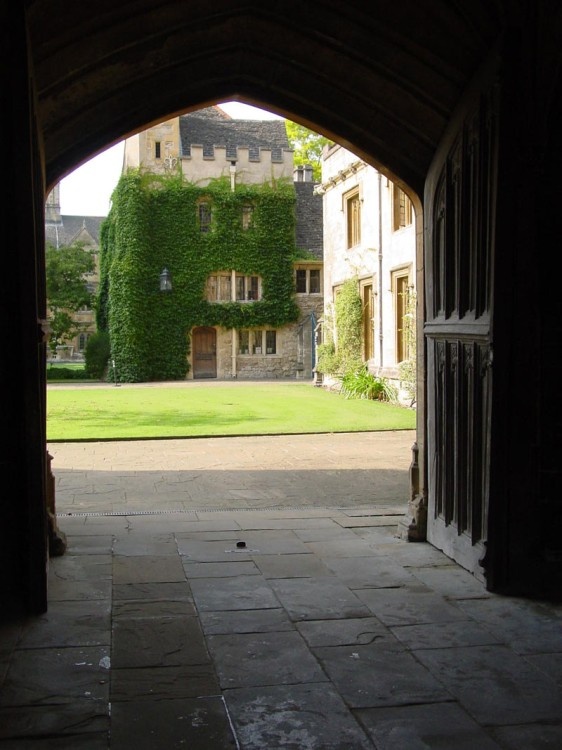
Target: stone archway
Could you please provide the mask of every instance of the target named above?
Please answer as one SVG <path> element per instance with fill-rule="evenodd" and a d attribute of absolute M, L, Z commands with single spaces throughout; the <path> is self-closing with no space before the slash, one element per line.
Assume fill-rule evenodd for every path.
<path fill-rule="evenodd" d="M 37 0 L 26 4 L 14 3 L 2 9 L 3 51 L 9 61 L 2 78 L 3 124 L 9 146 L 5 171 L 13 201 L 2 210 L 8 251 L 1 296 L 4 319 L 15 321 L 3 343 L 18 354 L 14 368 L 3 363 L 2 374 L 8 398 L 5 419 L 9 440 L 2 459 L 8 500 L 4 517 L 14 539 L 3 552 L 6 570 L 17 559 L 13 597 L 35 611 L 46 603 L 39 572 L 44 563 L 45 450 L 41 320 L 45 318 L 42 273 L 43 204 L 47 190 L 71 169 L 118 139 L 173 113 L 233 97 L 264 106 L 334 138 L 404 187 L 419 207 L 430 165 L 458 129 L 455 111 L 480 68 L 498 95 L 499 121 L 497 175 L 498 192 L 492 209 L 495 246 L 492 286 L 494 377 L 489 464 L 491 498 L 489 564 L 497 572 L 488 583 L 501 590 L 536 590 L 560 581 L 559 544 L 547 528 L 561 520 L 558 492 L 560 473 L 555 449 L 560 410 L 548 384 L 557 380 L 558 329 L 541 287 L 539 271 L 547 249 L 557 242 L 556 223 L 539 208 L 548 203 L 561 166 L 555 135 L 560 129 L 560 108 L 552 105 L 559 88 L 559 40 L 562 19 L 547 1 L 519 0 L 504 7 L 484 0 L 463 5 L 425 0 L 371 8 L 360 2 L 289 2 L 275 7 L 224 0 L 214 3 L 144 0 L 124 5 L 101 1 L 94 18 L 80 3 L 70 4 L 61 18 L 53 0 Z M 527 389 L 525 424 L 515 418 L 512 407 L 521 394 L 516 373 L 532 374 L 533 389 Z M 495 72 L 482 67 L 491 54 L 499 60 Z M 422 394 L 431 384 L 422 380 Z"/>

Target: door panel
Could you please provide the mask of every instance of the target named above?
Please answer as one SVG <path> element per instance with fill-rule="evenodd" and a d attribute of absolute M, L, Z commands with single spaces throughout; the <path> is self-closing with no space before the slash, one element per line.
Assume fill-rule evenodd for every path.
<path fill-rule="evenodd" d="M 481 579 L 485 580 L 484 560 L 487 542 L 492 375 L 492 310 L 493 224 L 497 117 L 493 88 L 491 93 L 478 96 L 432 168 L 426 188 L 427 229 L 425 248 L 426 285 L 426 319 L 424 329 L 427 360 L 427 406 L 428 540 Z"/>
<path fill-rule="evenodd" d="M 193 329 L 192 338 L 193 364 L 193 374 L 194 378 L 217 378 L 216 349 L 216 330 L 211 327 L 201 327 Z"/>

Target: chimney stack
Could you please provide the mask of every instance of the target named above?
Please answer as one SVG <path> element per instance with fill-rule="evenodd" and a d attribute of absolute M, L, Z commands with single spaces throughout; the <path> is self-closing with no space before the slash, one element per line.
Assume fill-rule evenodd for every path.
<path fill-rule="evenodd" d="M 298 165 L 294 170 L 294 182 L 313 182 L 313 169 L 311 165 Z"/>

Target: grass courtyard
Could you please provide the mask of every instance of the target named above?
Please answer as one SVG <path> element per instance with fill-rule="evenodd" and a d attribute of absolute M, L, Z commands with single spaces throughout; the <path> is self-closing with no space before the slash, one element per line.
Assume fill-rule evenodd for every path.
<path fill-rule="evenodd" d="M 347 399 L 340 394 L 316 387 L 309 383 L 261 383 L 257 382 L 213 383 L 208 384 L 199 381 L 177 384 L 80 386 L 64 385 L 50 386 L 47 391 L 47 441 L 101 440 L 289 434 L 401 430 L 415 429 L 415 410 L 388 403 L 358 399 Z"/>

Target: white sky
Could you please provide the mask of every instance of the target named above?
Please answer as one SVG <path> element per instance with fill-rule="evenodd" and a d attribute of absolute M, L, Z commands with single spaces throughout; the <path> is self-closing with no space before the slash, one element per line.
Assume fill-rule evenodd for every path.
<path fill-rule="evenodd" d="M 110 197 L 119 179 L 122 167 L 124 145 L 122 141 L 87 162 L 63 179 L 60 184 L 60 195 L 61 211 L 62 215 L 85 216 L 106 216 L 110 206 Z M 220 103 L 221 108 L 231 116 L 235 118 L 246 119 L 278 119 L 277 115 L 252 106 L 236 102 Z"/>

